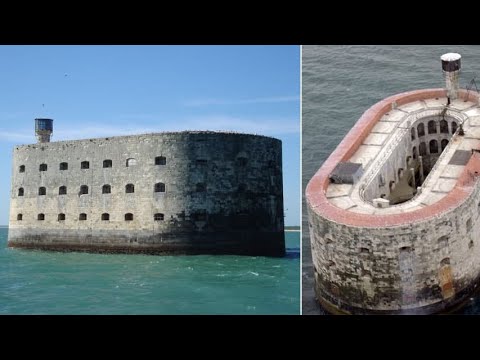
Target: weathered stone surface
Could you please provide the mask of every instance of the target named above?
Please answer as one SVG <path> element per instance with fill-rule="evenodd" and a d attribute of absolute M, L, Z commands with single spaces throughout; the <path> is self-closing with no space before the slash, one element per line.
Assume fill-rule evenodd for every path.
<path fill-rule="evenodd" d="M 470 150 L 479 148 L 480 143 L 466 113 L 478 104 L 477 95 L 459 89 L 459 96 L 463 105 L 456 108 L 457 102 L 449 109 L 437 108 L 436 100 L 443 100 L 445 91 L 441 89 L 427 89 L 398 94 L 383 100 L 368 109 L 309 182 L 306 193 L 316 298 L 327 311 L 334 313 L 373 314 L 433 313 L 446 311 L 459 305 L 475 290 L 480 280 L 480 236 L 480 155 Z M 416 195 L 402 202 L 393 203 L 387 208 L 375 208 L 371 202 L 377 198 L 389 198 L 415 165 L 414 158 L 422 155 L 423 169 L 425 173 Z M 364 142 L 378 122 L 394 107 L 402 109 L 405 115 L 396 128 L 392 126 L 390 135 L 379 152 L 367 152 Z M 363 176 L 348 192 L 338 193 L 337 184 L 332 184 L 329 176 L 338 163 L 354 159 L 365 167 Z M 462 165 L 448 165 L 452 156 L 459 149 L 469 151 L 469 156 Z M 465 137 L 455 131 L 460 121 L 464 121 Z M 419 148 L 424 146 L 426 151 L 419 155 Z M 435 140 L 438 148 L 428 146 Z M 416 105 L 411 107 L 405 106 L 412 102 Z"/>
<path fill-rule="evenodd" d="M 186 131 L 188 132 L 164 133 L 34 144 L 14 147 L 8 246 L 61 250 L 161 253 L 222 253 L 283 256 L 285 252 L 284 240 L 282 162 L 281 141 L 273 138 L 246 134 Z M 134 193 L 126 193 L 127 184 L 134 184 Z M 103 185 L 110 185 L 111 193 L 102 193 Z M 89 169 L 81 169 L 81 162 L 89 161 Z M 60 163 L 68 162 L 68 170 L 60 170 Z M 88 194 L 80 194 L 82 185 L 88 186 Z M 47 195 L 39 195 L 39 187 L 45 187 Z M 66 186 L 66 194 L 58 195 L 61 186 Z M 154 214 L 163 214 L 163 220 L 154 220 Z M 39 171 L 40 164 L 47 164 L 47 171 Z M 105 160 L 111 160 L 111 167 L 103 167 Z M 133 220 L 125 221 L 126 214 L 133 214 Z M 87 220 L 79 220 L 81 213 L 86 214 Z M 102 220 L 102 214 L 109 214 L 109 220 Z M 45 220 L 37 220 L 39 214 L 44 214 Z M 19 196 L 19 188 L 23 188 L 24 196 Z M 59 214 L 65 214 L 65 220 L 59 220 Z M 155 162 L 155 157 L 165 157 L 158 160 L 159 166 Z M 26 171 L 19 172 L 23 164 Z M 20 213 L 22 220 L 16 220 Z"/>

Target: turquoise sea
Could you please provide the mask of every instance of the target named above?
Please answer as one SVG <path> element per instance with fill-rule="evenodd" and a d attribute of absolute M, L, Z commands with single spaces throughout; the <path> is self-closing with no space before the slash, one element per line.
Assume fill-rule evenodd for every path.
<path fill-rule="evenodd" d="M 49 252 L 13 249 L 7 247 L 8 228 L 0 228 L 0 314 L 290 314 L 300 314 L 300 231 L 286 232 L 287 257 L 281 258 L 235 256 L 212 256 L 208 255 L 190 256 L 115 255 Z"/>

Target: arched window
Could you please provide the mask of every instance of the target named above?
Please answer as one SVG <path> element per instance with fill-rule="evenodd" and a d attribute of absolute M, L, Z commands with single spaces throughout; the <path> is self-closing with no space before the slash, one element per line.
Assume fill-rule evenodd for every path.
<path fill-rule="evenodd" d="M 21 173 L 25 172 L 25 165 L 20 165 L 19 168 L 19 172 Z"/>
<path fill-rule="evenodd" d="M 126 167 L 134 166 L 138 164 L 137 163 L 136 159 L 132 158 L 130 158 L 126 160 Z"/>
<path fill-rule="evenodd" d="M 421 156 L 425 156 L 427 152 L 426 148 L 426 144 L 427 143 L 424 142 L 420 143 L 419 148 L 419 155 Z"/>
<path fill-rule="evenodd" d="M 162 213 L 158 213 L 154 214 L 154 220 L 157 221 L 163 221 L 164 219 L 164 214 Z"/>
<path fill-rule="evenodd" d="M 206 185 L 203 183 L 197 183 L 196 186 L 196 192 L 205 192 L 206 190 Z"/>
<path fill-rule="evenodd" d="M 411 187 L 413 187 L 413 182 L 414 178 L 412 177 L 410 177 L 408 181 L 408 185 Z"/>
<path fill-rule="evenodd" d="M 112 160 L 104 160 L 103 163 L 103 168 L 112 168 Z"/>
<path fill-rule="evenodd" d="M 39 171 L 47 171 L 47 164 L 40 164 L 39 169 Z"/>
<path fill-rule="evenodd" d="M 451 133 L 454 134 L 455 134 L 455 133 L 457 129 L 457 123 L 453 121 L 452 120 L 451 127 Z"/>
<path fill-rule="evenodd" d="M 392 191 L 395 187 L 395 181 L 390 181 L 389 186 L 389 190 Z"/>
<path fill-rule="evenodd" d="M 66 186 L 62 186 L 60 187 L 59 188 L 59 195 L 63 195 L 67 194 L 67 188 Z"/>
<path fill-rule="evenodd" d="M 154 187 L 154 192 L 165 192 L 165 184 L 160 182 L 161 183 L 156 183 Z"/>
<path fill-rule="evenodd" d="M 450 258 L 447 257 L 447 258 L 442 259 L 440 263 L 441 267 L 442 266 L 450 265 Z"/>
<path fill-rule="evenodd" d="M 246 166 L 248 161 L 247 157 L 241 156 L 237 158 L 237 162 L 239 166 Z"/>
<path fill-rule="evenodd" d="M 17 214 L 17 221 L 22 221 L 23 219 L 23 214 Z"/>
<path fill-rule="evenodd" d="M 65 219 L 65 215 L 64 213 L 60 213 L 59 215 L 58 213 L 58 221 L 64 221 Z"/>
<path fill-rule="evenodd" d="M 46 195 L 46 188 L 44 187 L 40 187 L 39 190 L 38 194 L 41 195 Z"/>
<path fill-rule="evenodd" d="M 103 213 L 101 216 L 101 220 L 104 221 L 109 221 L 109 214 L 107 213 Z"/>
<path fill-rule="evenodd" d="M 438 153 L 438 144 L 437 140 L 431 140 L 429 144 L 429 146 L 430 154 Z"/>
<path fill-rule="evenodd" d="M 82 162 L 81 163 L 81 169 L 89 169 L 89 161 L 84 161 Z"/>
<path fill-rule="evenodd" d="M 125 188 L 125 192 L 128 193 L 134 193 L 134 185 L 132 184 L 127 184 Z"/>
<path fill-rule="evenodd" d="M 416 146 L 415 148 L 414 146 L 412 150 L 413 158 L 413 159 L 417 159 L 418 155 Z"/>
<path fill-rule="evenodd" d="M 398 179 L 401 179 L 403 176 L 404 170 L 403 168 L 399 168 L 398 171 Z"/>
<path fill-rule="evenodd" d="M 412 127 L 411 130 L 411 140 L 415 140 L 416 136 L 415 135 L 415 128 Z"/>
<path fill-rule="evenodd" d="M 61 171 L 66 170 L 68 170 L 68 163 L 66 162 L 62 162 L 61 164 L 60 162 L 59 168 Z"/>
<path fill-rule="evenodd" d="M 429 134 L 433 134 L 437 132 L 436 125 L 435 121 L 433 120 L 432 120 L 428 122 L 428 132 Z"/>
<path fill-rule="evenodd" d="M 87 220 L 87 214 L 83 213 L 79 214 L 79 219 L 80 221 L 84 221 Z"/>
<path fill-rule="evenodd" d="M 425 124 L 421 123 L 417 126 L 417 131 L 418 137 L 424 136 L 425 134 L 424 125 Z"/>
<path fill-rule="evenodd" d="M 45 215 L 42 213 L 41 213 L 37 215 L 37 220 L 43 221 L 44 219 L 45 221 Z"/>
<path fill-rule="evenodd" d="M 18 196 L 24 196 L 24 188 L 19 188 L 18 191 Z"/>
<path fill-rule="evenodd" d="M 82 185 L 80 188 L 80 195 L 84 194 L 88 194 L 88 186 L 86 185 Z"/>
<path fill-rule="evenodd" d="M 445 149 L 449 142 L 447 139 L 443 139 L 441 142 L 441 150 L 443 151 Z"/>
<path fill-rule="evenodd" d="M 166 157 L 162 156 L 159 156 L 155 157 L 155 165 L 166 165 Z"/>
<path fill-rule="evenodd" d="M 133 221 L 133 215 L 132 213 L 129 213 L 125 214 L 125 221 Z"/>
<path fill-rule="evenodd" d="M 102 186 L 102 194 L 110 194 L 111 192 L 111 186 L 108 184 L 106 184 Z"/>
<path fill-rule="evenodd" d="M 448 126 L 448 122 L 445 120 L 441 120 L 440 123 L 440 133 L 444 133 L 448 134 L 449 133 Z"/>

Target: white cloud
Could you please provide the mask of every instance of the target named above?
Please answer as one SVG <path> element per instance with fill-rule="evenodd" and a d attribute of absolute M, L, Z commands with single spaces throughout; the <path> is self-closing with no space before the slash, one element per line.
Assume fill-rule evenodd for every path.
<path fill-rule="evenodd" d="M 220 105 L 232 105 L 251 104 L 270 103 L 293 102 L 300 100 L 299 96 L 279 96 L 277 97 L 251 98 L 252 99 L 238 99 L 234 100 L 214 98 L 206 99 L 199 99 L 187 101 L 184 105 L 193 107 L 197 106 Z"/>
<path fill-rule="evenodd" d="M 52 141 L 70 140 L 92 138 L 141 134 L 170 131 L 201 130 L 222 131 L 229 131 L 258 134 L 262 135 L 273 136 L 284 134 L 299 133 L 300 129 L 299 120 L 295 119 L 279 118 L 244 118 L 221 115 L 195 117 L 172 121 L 155 121 L 155 126 L 148 122 L 136 121 L 135 125 L 129 124 L 115 124 L 96 125 L 105 121 L 82 123 L 81 121 L 79 126 L 72 126 L 72 124 L 63 124 L 59 121 L 53 133 Z M 10 131 L 0 129 L 0 139 L 19 144 L 23 144 L 36 142 L 33 129 L 29 129 Z M 158 118 L 152 114 L 152 119 Z M 139 117 L 144 119 L 148 116 L 143 116 Z"/>
<path fill-rule="evenodd" d="M 121 120 L 137 120 L 135 121 L 141 120 L 145 120 L 149 121 L 150 120 L 154 120 L 159 117 L 153 114 L 137 113 L 129 113 L 127 114 L 122 114 L 118 116 L 118 119 Z"/>
<path fill-rule="evenodd" d="M 186 120 L 185 126 L 192 129 L 224 130 L 267 135 L 274 135 L 292 133 L 299 133 L 300 129 L 300 125 L 299 120 L 294 119 L 276 118 L 267 119 L 263 118 L 243 118 L 219 115 L 215 116 L 204 116 Z"/>
<path fill-rule="evenodd" d="M 54 135 L 53 140 L 69 140 L 90 138 L 94 138 L 114 136 L 130 135 L 135 134 L 146 133 L 151 132 L 150 129 L 142 127 L 122 128 L 120 126 L 106 125 L 99 126 L 92 124 L 86 124 L 83 126 L 76 129 L 59 127 L 55 129 L 53 135 Z"/>
<path fill-rule="evenodd" d="M 31 142 L 34 138 L 28 131 L 22 132 L 16 132 L 5 130 L 0 130 L 0 139 L 1 139 L 8 142 L 19 143 Z"/>
<path fill-rule="evenodd" d="M 27 118 L 31 115 L 29 112 L 23 111 L 19 111 L 15 112 L 0 112 L 0 119 L 5 120 L 16 120 L 20 118 Z"/>
<path fill-rule="evenodd" d="M 275 135 L 293 133 L 299 133 L 300 129 L 299 120 L 293 119 L 251 119 L 234 117 L 228 116 L 216 115 L 214 116 L 205 116 L 173 121 L 158 121 L 156 125 L 138 123 L 134 125 L 106 125 L 100 126 L 93 124 L 87 124 L 78 128 L 58 128 L 54 130 L 55 140 L 60 140 L 90 138 L 129 135 L 147 133 L 171 131 L 200 130 L 223 131 L 232 131 L 265 135 Z"/>

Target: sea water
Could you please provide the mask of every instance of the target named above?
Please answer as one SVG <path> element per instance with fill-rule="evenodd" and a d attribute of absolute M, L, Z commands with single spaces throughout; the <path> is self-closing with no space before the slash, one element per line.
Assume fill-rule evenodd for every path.
<path fill-rule="evenodd" d="M 291 314 L 300 314 L 300 231 L 290 231 L 285 233 L 287 256 L 283 258 L 240 256 L 212 256 L 208 255 L 186 256 L 168 256 L 48 252 L 36 250 L 13 249 L 7 247 L 8 228 L 0 228 L 0 314 Z"/>

